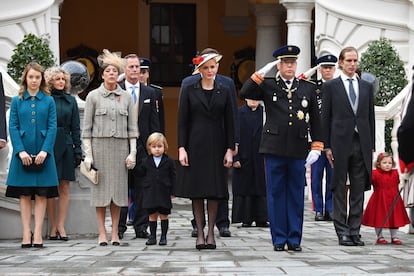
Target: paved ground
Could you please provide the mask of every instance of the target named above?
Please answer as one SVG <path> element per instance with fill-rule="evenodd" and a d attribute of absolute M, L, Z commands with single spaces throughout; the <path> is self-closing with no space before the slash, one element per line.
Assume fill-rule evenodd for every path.
<path fill-rule="evenodd" d="M 174 207 L 171 217 L 167 246 L 145 246 L 145 239 L 134 239 L 133 229 L 129 228 L 124 239 L 119 247 L 111 246 L 103 247 L 97 246 L 97 237 L 72 237 L 69 242 L 46 241 L 44 249 L 20 249 L 20 240 L 0 240 L 0 275 L 286 275 L 356 275 L 371 274 L 414 275 L 414 235 L 399 232 L 404 244 L 400 246 L 390 245 L 380 246 L 375 244 L 375 236 L 372 228 L 362 227 L 362 237 L 366 243 L 366 247 L 344 247 L 338 245 L 332 224 L 328 222 L 315 222 L 310 207 L 310 202 L 306 201 L 303 243 L 303 252 L 298 253 L 273 251 L 268 228 L 240 228 L 236 225 L 231 225 L 232 237 L 228 238 L 216 237 L 217 249 L 199 251 L 195 249 L 195 239 L 190 237 L 191 228 L 190 224 L 191 212 L 190 201 L 182 199 L 174 199 Z"/>

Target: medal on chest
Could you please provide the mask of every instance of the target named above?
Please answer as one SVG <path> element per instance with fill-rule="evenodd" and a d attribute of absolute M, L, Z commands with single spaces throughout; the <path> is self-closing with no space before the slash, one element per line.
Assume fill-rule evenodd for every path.
<path fill-rule="evenodd" d="M 293 88 L 283 88 L 282 86 L 282 88 L 286 93 L 287 91 L 287 98 L 290 99 L 292 98 L 292 94 L 297 90 L 297 87 Z"/>
<path fill-rule="evenodd" d="M 307 108 L 308 106 L 308 101 L 305 96 L 304 96 L 301 102 L 301 106 L 304 108 Z"/>

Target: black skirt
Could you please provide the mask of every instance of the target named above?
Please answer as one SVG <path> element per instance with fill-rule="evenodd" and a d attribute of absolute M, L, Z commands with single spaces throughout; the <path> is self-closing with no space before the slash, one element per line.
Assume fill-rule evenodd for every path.
<path fill-rule="evenodd" d="M 35 196 L 36 195 L 48 198 L 52 198 L 60 196 L 59 195 L 58 190 L 58 186 L 44 187 L 22 187 L 12 186 L 8 185 L 6 191 L 6 197 L 16 198 L 20 198 L 20 196 L 32 196 L 32 200 L 34 200 Z"/>

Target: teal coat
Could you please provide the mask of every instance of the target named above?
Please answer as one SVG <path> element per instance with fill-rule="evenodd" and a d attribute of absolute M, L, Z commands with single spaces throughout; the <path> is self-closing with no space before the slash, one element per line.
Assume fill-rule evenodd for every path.
<path fill-rule="evenodd" d="M 6 184 L 11 186 L 24 187 L 40 187 L 57 186 L 58 182 L 53 150 L 55 141 L 57 124 L 55 103 L 52 97 L 47 95 L 43 91 L 39 91 L 36 96 L 31 97 L 26 90 L 22 99 L 17 96 L 13 97 L 10 106 L 9 132 L 13 148 L 13 152 Z M 44 168 L 38 172 L 29 172 L 25 170 L 19 157 L 20 151 L 25 151 L 29 154 L 37 154 L 41 151 L 47 152 L 48 156 L 45 161 Z"/>

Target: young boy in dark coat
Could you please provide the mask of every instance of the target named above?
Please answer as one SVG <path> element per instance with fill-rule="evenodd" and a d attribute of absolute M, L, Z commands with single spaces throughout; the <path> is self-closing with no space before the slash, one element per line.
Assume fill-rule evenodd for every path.
<path fill-rule="evenodd" d="M 168 217 L 171 212 L 172 206 L 171 197 L 173 197 L 176 180 L 176 170 L 174 160 L 165 154 L 168 148 L 168 145 L 165 137 L 162 133 L 154 132 L 147 138 L 147 149 L 149 156 L 145 158 L 137 164 L 135 171 L 136 176 L 145 176 L 142 183 L 143 199 L 143 208 L 147 209 L 149 216 L 150 235 L 145 245 L 152 245 L 156 244 L 156 237 L 157 221 L 159 216 L 161 222 L 161 237 L 158 245 L 167 245 L 167 240 L 166 236 L 167 234 L 169 221 Z"/>

